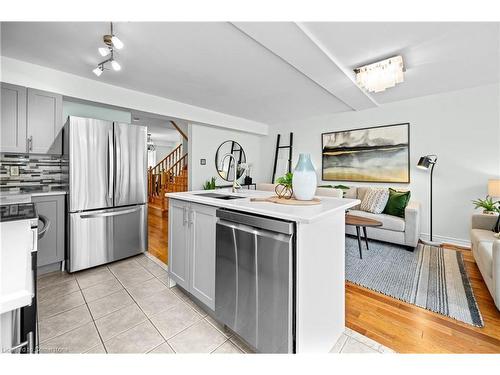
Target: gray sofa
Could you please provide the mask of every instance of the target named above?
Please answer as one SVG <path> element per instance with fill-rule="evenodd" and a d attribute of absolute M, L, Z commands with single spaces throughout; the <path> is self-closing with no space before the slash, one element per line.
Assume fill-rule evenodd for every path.
<path fill-rule="evenodd" d="M 500 311 L 500 240 L 494 236 L 492 229 L 497 219 L 497 215 L 477 214 L 473 214 L 471 222 L 471 233 L 470 233 L 473 256 L 490 293 L 494 300 L 496 306 Z"/>
<path fill-rule="evenodd" d="M 382 227 L 371 228 L 367 228 L 367 236 L 372 239 L 399 244 L 413 249 L 417 246 L 420 234 L 420 204 L 411 199 L 406 209 L 404 218 L 385 214 L 376 214 L 359 210 L 359 206 L 356 206 L 349 210 L 350 214 L 377 220 L 382 223 Z M 345 198 L 352 198 L 362 200 L 369 187 L 351 187 L 345 193 Z M 356 235 L 356 228 L 351 226 L 346 226 L 346 234 Z"/>

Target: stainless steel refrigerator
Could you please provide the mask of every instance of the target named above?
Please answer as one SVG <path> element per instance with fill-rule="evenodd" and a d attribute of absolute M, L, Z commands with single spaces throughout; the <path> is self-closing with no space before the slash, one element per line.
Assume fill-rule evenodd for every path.
<path fill-rule="evenodd" d="M 147 129 L 143 126 L 78 117 L 69 117 L 64 129 L 64 154 L 69 162 L 68 220 L 69 226 L 68 251 L 68 271 L 73 272 L 118 260 L 146 251 L 147 245 Z"/>

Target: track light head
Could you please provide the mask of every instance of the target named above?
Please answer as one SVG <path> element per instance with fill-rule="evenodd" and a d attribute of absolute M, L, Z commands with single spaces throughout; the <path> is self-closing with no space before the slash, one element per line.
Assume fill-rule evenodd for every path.
<path fill-rule="evenodd" d="M 110 48 L 108 47 L 102 47 L 98 48 L 98 53 L 99 51 L 100 55 L 104 57 L 110 54 L 111 52 Z"/>
<path fill-rule="evenodd" d="M 121 70 L 121 66 L 117 61 L 113 60 L 111 61 L 111 65 L 113 69 L 113 70 L 117 71 Z"/>
<path fill-rule="evenodd" d="M 124 46 L 123 42 L 117 37 L 113 35 L 111 39 L 113 46 L 114 47 L 119 50 L 123 48 Z"/>
<path fill-rule="evenodd" d="M 99 77 L 103 72 L 103 68 L 102 65 L 97 66 L 95 69 L 92 70 L 92 71 L 95 75 Z"/>

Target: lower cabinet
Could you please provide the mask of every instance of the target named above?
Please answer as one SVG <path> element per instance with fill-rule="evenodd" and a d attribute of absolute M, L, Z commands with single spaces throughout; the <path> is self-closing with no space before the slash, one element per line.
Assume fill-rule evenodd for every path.
<path fill-rule="evenodd" d="M 173 280 L 207 306 L 213 310 L 215 306 L 215 273 L 216 211 L 215 207 L 170 199 L 169 208 L 169 272 Z"/>
<path fill-rule="evenodd" d="M 51 223 L 43 238 L 38 241 L 37 262 L 38 267 L 44 266 L 64 261 L 65 257 L 65 195 L 50 195 L 46 196 L 33 196 L 31 201 L 35 204 L 38 214 L 46 216 Z"/>

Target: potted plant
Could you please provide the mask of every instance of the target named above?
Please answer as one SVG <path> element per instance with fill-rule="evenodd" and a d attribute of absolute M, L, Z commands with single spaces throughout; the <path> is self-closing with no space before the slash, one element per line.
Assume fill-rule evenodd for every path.
<path fill-rule="evenodd" d="M 283 176 L 276 179 L 277 186 L 275 187 L 275 191 L 278 197 L 281 198 L 287 199 L 291 199 L 293 195 L 293 190 L 292 185 L 293 175 L 294 174 L 289 172 Z"/>
<path fill-rule="evenodd" d="M 475 209 L 482 208 L 484 214 L 488 214 L 492 215 L 500 212 L 500 207 L 496 207 L 498 206 L 496 205 L 500 203 L 500 201 L 494 202 L 492 198 L 488 196 L 487 195 L 485 199 L 478 199 L 471 202 L 475 205 Z"/>
<path fill-rule="evenodd" d="M 203 190 L 214 190 L 216 187 L 216 182 L 215 184 L 216 179 L 217 178 L 213 177 L 211 179 L 206 181 L 203 185 Z"/>

